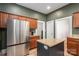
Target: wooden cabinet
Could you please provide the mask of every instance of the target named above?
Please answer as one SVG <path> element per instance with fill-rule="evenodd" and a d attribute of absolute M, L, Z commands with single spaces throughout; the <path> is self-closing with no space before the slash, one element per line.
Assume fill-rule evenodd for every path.
<path fill-rule="evenodd" d="M 10 14 L 9 15 L 9 20 L 16 19 L 18 19 L 19 16 L 14 15 Z"/>
<path fill-rule="evenodd" d="M 73 55 L 79 55 L 79 39 L 75 38 L 67 38 L 67 49 L 68 53 L 72 54 Z"/>
<path fill-rule="evenodd" d="M 36 29 L 37 27 L 37 20 L 36 19 L 28 18 L 27 17 L 27 21 L 31 22 L 30 23 L 30 28 L 32 29 Z"/>
<path fill-rule="evenodd" d="M 6 13 L 0 13 L 0 28 L 5 28 L 7 26 L 8 14 Z"/>
<path fill-rule="evenodd" d="M 26 17 L 20 16 L 17 18 L 20 20 L 26 21 Z"/>
<path fill-rule="evenodd" d="M 25 17 L 21 16 L 20 15 L 18 19 L 21 20 L 28 21 L 30 24 L 30 28 L 32 29 L 36 29 L 37 27 L 37 20 L 32 18 Z"/>
<path fill-rule="evenodd" d="M 30 49 L 36 48 L 37 46 L 37 41 L 39 38 L 39 36 L 31 36 L 30 39 Z"/>
<path fill-rule="evenodd" d="M 23 16 L 16 15 L 3 12 L 0 12 L 0 28 L 6 28 L 7 26 L 7 20 L 11 20 L 15 19 L 20 20 L 29 21 L 30 25 L 31 30 L 32 29 L 36 29 L 37 27 L 37 20 L 36 19 Z"/>
<path fill-rule="evenodd" d="M 73 27 L 75 28 L 79 27 L 79 12 L 75 13 L 73 15 Z"/>
<path fill-rule="evenodd" d="M 31 19 L 30 23 L 30 27 L 33 29 L 37 28 L 37 20 Z"/>

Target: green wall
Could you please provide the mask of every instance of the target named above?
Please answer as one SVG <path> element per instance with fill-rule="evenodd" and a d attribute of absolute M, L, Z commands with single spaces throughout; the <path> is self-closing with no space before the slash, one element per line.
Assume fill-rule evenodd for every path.
<path fill-rule="evenodd" d="M 47 15 L 47 21 L 52 20 L 53 20 L 65 17 L 73 15 L 71 14 L 78 11 L 79 11 L 79 3 L 73 3 L 71 4 L 70 4 L 55 11 L 50 13 L 50 14 Z M 73 28 L 73 32 L 71 33 L 75 34 L 79 34 L 79 28 L 75 29 L 76 28 Z"/>
<path fill-rule="evenodd" d="M 14 14 L 25 16 L 35 18 L 39 20 L 41 20 L 45 21 L 46 19 L 46 15 L 43 14 L 32 10 L 24 7 L 16 4 L 14 3 L 0 3 L 0 11 L 2 11 Z"/>
<path fill-rule="evenodd" d="M 53 20 L 65 17 L 73 15 L 71 14 L 78 11 L 79 11 L 79 3 L 72 3 L 74 4 L 70 4 L 57 10 L 53 12 L 51 12 L 51 13 L 47 15 L 47 20 Z"/>

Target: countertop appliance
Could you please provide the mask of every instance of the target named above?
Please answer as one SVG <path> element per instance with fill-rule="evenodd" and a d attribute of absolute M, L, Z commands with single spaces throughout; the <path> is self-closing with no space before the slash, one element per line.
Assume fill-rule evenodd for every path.
<path fill-rule="evenodd" d="M 23 56 L 29 54 L 29 22 L 27 21 L 17 20 L 19 19 L 12 19 L 14 20 L 9 20 L 7 23 L 7 56 Z"/>

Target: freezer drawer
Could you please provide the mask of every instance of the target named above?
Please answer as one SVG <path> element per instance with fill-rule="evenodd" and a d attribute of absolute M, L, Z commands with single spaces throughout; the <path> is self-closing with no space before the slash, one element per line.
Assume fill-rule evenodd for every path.
<path fill-rule="evenodd" d="M 26 55 L 25 48 L 25 44 L 23 44 L 15 46 L 15 56 L 22 56 Z"/>
<path fill-rule="evenodd" d="M 29 54 L 29 45 L 27 44 L 23 44 L 15 46 L 15 55 L 18 56 L 25 56 Z"/>
<path fill-rule="evenodd" d="M 15 54 L 15 46 L 11 46 L 13 47 L 7 47 L 7 56 L 14 56 Z"/>
<path fill-rule="evenodd" d="M 12 46 L 7 48 L 7 56 L 24 56 L 28 54 L 29 54 L 29 45 L 27 44 L 19 44 L 21 45 Z"/>

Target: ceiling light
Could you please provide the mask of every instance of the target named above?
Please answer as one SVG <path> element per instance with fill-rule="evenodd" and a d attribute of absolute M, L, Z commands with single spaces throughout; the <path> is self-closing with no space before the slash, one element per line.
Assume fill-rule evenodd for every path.
<path fill-rule="evenodd" d="M 49 6 L 47 6 L 47 10 L 50 10 L 52 8 Z"/>

